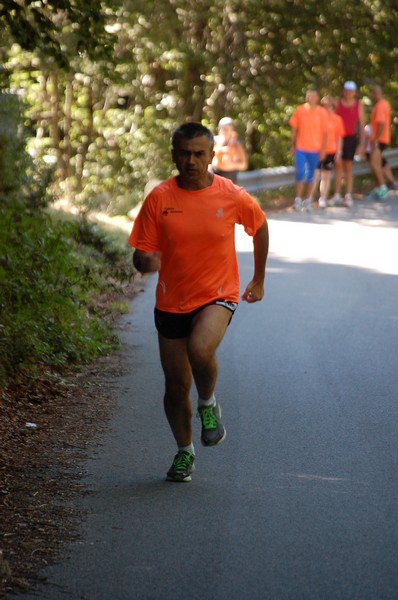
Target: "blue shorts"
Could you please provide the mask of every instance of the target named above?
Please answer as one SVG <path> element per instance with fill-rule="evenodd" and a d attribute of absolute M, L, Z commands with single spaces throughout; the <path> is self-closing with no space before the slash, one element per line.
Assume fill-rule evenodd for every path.
<path fill-rule="evenodd" d="M 314 173 L 318 165 L 319 159 L 319 152 L 309 152 L 295 149 L 294 162 L 295 160 L 295 171 L 296 181 L 300 182 L 305 181 L 312 183 L 314 179 Z"/>

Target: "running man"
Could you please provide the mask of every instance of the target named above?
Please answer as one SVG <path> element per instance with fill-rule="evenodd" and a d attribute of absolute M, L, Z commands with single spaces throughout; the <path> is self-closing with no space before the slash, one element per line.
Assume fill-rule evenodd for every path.
<path fill-rule="evenodd" d="M 177 128 L 172 137 L 172 160 L 180 174 L 163 182 L 148 195 L 134 224 L 129 242 L 135 249 L 133 261 L 136 269 L 142 273 L 159 272 L 156 294 L 155 323 L 157 329 L 161 362 L 165 378 L 164 410 L 177 445 L 177 453 L 167 474 L 167 481 L 188 482 L 194 469 L 195 452 L 192 440 L 192 410 L 190 390 L 193 379 L 198 393 L 198 413 L 202 423 L 201 440 L 204 446 L 214 446 L 225 440 L 226 432 L 221 420 L 221 408 L 215 397 L 218 368 L 216 350 L 222 340 L 239 301 L 239 277 L 234 241 L 234 223 L 241 223 L 249 235 L 253 236 L 254 256 L 254 273 L 242 296 L 242 300 L 252 303 L 263 300 L 265 269 L 268 250 L 268 228 L 265 216 L 257 202 L 246 192 L 228 180 L 211 173 L 208 169 L 214 155 L 212 133 L 199 123 L 186 123 Z"/>
<path fill-rule="evenodd" d="M 311 199 L 314 189 L 314 174 L 319 162 L 325 159 L 327 138 L 327 123 L 326 112 L 323 108 L 319 106 L 319 92 L 315 89 L 309 89 L 306 94 L 305 103 L 298 106 L 293 113 L 289 121 L 291 128 L 291 151 L 294 156 L 296 184 L 296 195 L 293 207 L 296 210 L 306 209 L 307 211 L 311 210 Z M 306 197 L 303 201 L 304 181 L 306 181 Z"/>

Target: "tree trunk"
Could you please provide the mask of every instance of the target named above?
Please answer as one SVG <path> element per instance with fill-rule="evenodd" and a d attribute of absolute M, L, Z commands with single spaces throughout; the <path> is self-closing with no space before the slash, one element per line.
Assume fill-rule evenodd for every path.
<path fill-rule="evenodd" d="M 72 121 L 73 92 L 73 79 L 74 75 L 72 73 L 68 73 L 66 77 L 64 109 L 64 134 L 63 153 L 65 169 L 65 178 L 71 177 L 71 161 L 73 150 L 70 136 Z"/>
<path fill-rule="evenodd" d="M 52 142 L 52 146 L 55 150 L 56 154 L 60 180 L 65 180 L 66 176 L 66 167 L 61 146 L 61 136 L 59 124 L 63 117 L 60 104 L 58 73 L 56 71 L 52 71 L 49 76 L 48 81 L 49 93 L 51 116 L 49 125 L 50 135 Z"/>

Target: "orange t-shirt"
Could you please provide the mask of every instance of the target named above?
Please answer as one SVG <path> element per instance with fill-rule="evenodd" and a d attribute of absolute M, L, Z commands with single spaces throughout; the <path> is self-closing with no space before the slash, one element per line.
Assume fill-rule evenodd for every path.
<path fill-rule="evenodd" d="M 324 108 L 320 106 L 312 108 L 306 104 L 302 104 L 297 107 L 290 118 L 289 123 L 292 128 L 297 129 L 296 148 L 303 151 L 312 152 L 319 152 L 322 147 L 324 135 L 327 127 L 327 114 Z"/>
<path fill-rule="evenodd" d="M 326 154 L 335 154 L 337 150 L 338 146 L 338 139 L 345 135 L 345 128 L 343 120 L 340 116 L 332 112 L 331 114 L 327 113 L 327 137 Z"/>
<path fill-rule="evenodd" d="M 175 313 L 186 313 L 217 299 L 225 299 L 236 302 L 239 300 L 239 278 L 234 239 L 234 227 L 236 223 L 243 225 L 247 233 L 253 236 L 265 220 L 265 215 L 257 202 L 245 190 L 234 185 L 230 180 L 215 175 L 212 184 L 202 190 L 192 191 L 180 189 L 174 177 L 163 182 L 148 195 L 134 224 L 128 243 L 135 248 L 147 252 L 159 251 L 161 255 L 161 263 L 156 293 L 156 306 L 159 310 Z"/>
<path fill-rule="evenodd" d="M 370 119 L 371 130 L 371 134 L 370 138 L 371 142 L 374 138 L 379 125 L 384 122 L 384 127 L 378 141 L 385 144 L 390 144 L 391 138 L 391 109 L 390 105 L 388 101 L 384 99 L 379 99 L 373 107 Z"/>
<path fill-rule="evenodd" d="M 238 140 L 234 137 L 230 139 L 229 143 L 225 145 L 223 141 L 223 136 L 215 136 L 214 152 L 215 154 L 214 156 L 213 167 L 222 170 L 229 170 L 231 163 L 235 162 L 239 157 Z"/>

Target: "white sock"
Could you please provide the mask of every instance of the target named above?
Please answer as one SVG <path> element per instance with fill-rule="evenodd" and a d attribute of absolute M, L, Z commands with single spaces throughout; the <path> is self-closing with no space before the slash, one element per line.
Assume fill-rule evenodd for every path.
<path fill-rule="evenodd" d="M 214 393 L 213 393 L 211 397 L 207 400 L 201 399 L 203 398 L 198 397 L 198 408 L 211 406 L 216 405 L 216 399 Z"/>
<path fill-rule="evenodd" d="M 195 452 L 193 443 L 190 444 L 190 445 L 182 447 L 178 447 L 178 450 L 181 451 L 187 451 L 191 453 L 193 455 L 195 455 Z"/>

